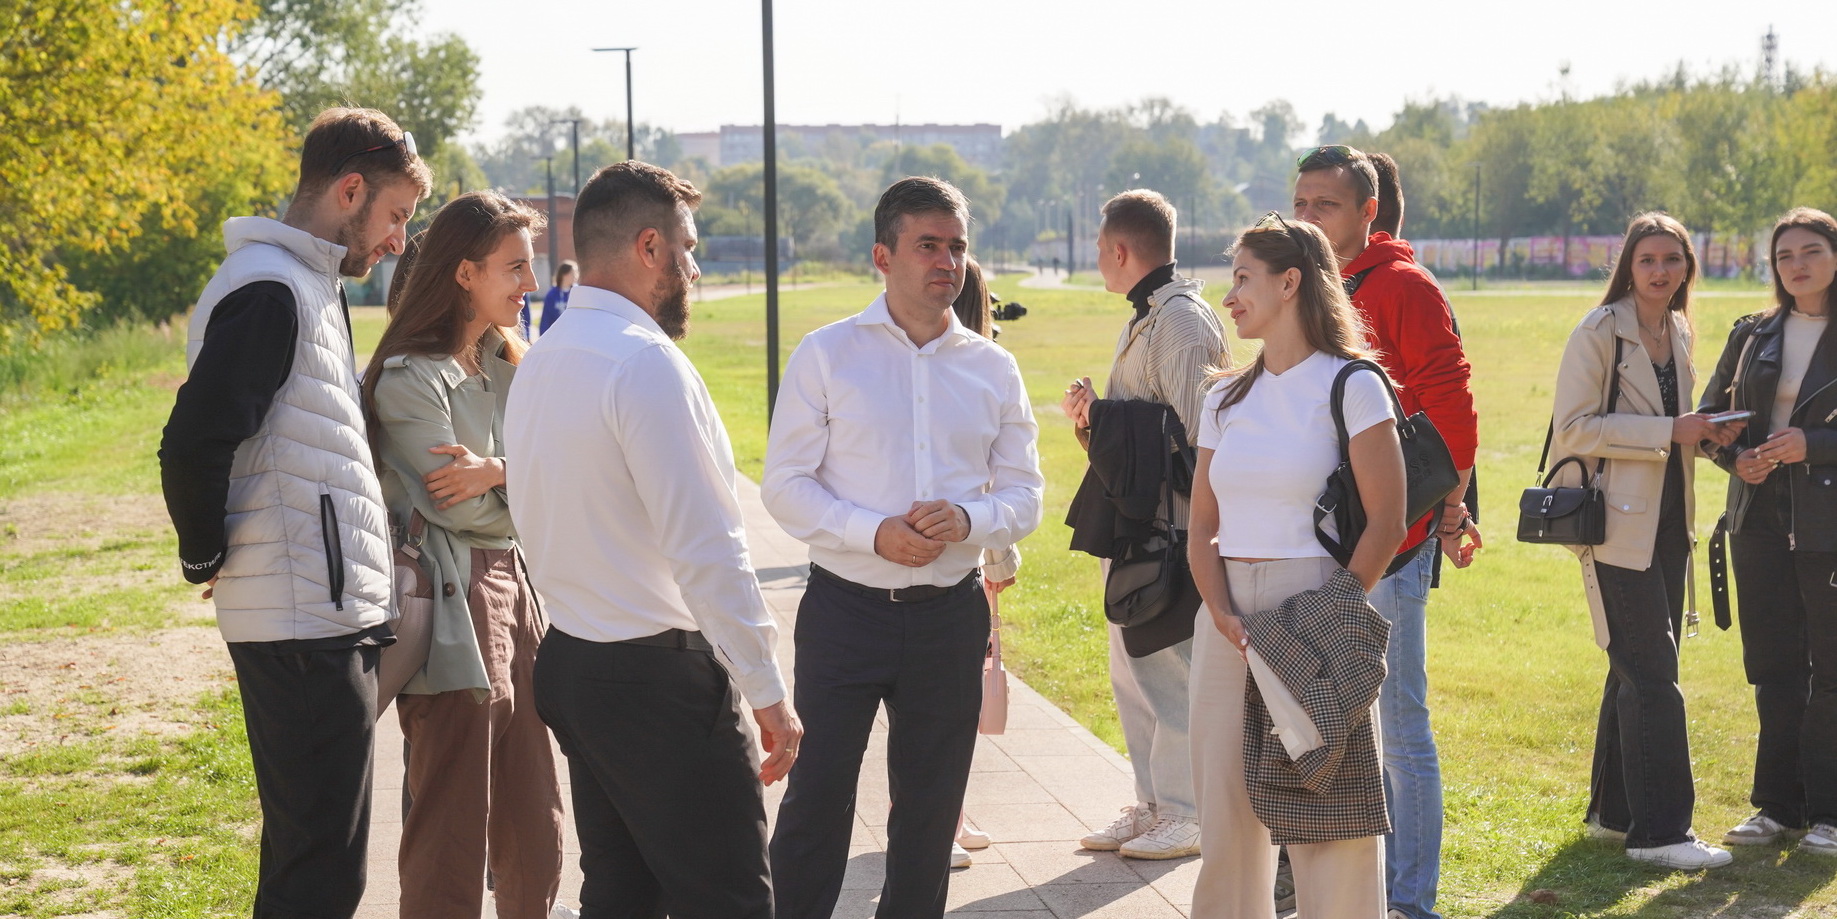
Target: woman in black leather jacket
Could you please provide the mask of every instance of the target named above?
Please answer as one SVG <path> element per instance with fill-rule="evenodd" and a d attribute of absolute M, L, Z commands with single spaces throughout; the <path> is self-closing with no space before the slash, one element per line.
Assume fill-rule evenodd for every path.
<path fill-rule="evenodd" d="M 1837 338 L 1830 319 L 1837 296 L 1837 221 L 1825 212 L 1800 207 L 1784 215 L 1771 234 L 1776 307 L 1737 320 L 1698 410 L 1706 414 L 1748 409 L 1755 413 L 1737 442 L 1716 452 L 1716 463 L 1732 473 L 1725 520 L 1731 537 L 1746 674 L 1755 688 L 1760 730 L 1751 802 L 1759 811 L 1723 837 L 1728 844 L 1769 845 L 1793 830 L 1810 827 L 1798 846 L 1801 851 L 1837 857 Z"/>

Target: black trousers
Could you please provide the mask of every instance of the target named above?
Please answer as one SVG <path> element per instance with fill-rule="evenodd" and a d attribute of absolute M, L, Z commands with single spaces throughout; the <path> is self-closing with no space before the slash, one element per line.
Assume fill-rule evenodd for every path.
<path fill-rule="evenodd" d="M 580 894 L 582 919 L 771 919 L 771 880 L 766 860 L 766 818 L 753 741 L 741 724 L 740 700 L 727 672 L 708 651 L 586 641 L 551 627 L 538 650 L 534 675 L 535 705 L 567 758 L 584 881 Z"/>
<path fill-rule="evenodd" d="M 1782 471 L 1758 488 L 1738 534 L 1732 535 L 1731 544 L 1746 676 L 1754 688 L 1760 726 L 1751 802 L 1760 812 L 1791 828 L 1814 822 L 1837 822 L 1837 553 L 1794 552 L 1789 545 L 1788 495 Z"/>
<path fill-rule="evenodd" d="M 253 911 L 254 919 L 344 919 L 355 914 L 365 889 L 370 821 L 378 646 L 278 654 L 236 642 L 227 646 L 238 680 L 263 818 L 258 882 Z"/>
<path fill-rule="evenodd" d="M 1678 686 L 1678 642 L 1689 553 L 1680 477 L 1667 479 L 1651 566 L 1643 571 L 1596 563 L 1609 632 L 1609 670 L 1602 695 L 1591 779 L 1590 813 L 1605 827 L 1626 832 L 1627 848 L 1648 848 L 1689 841 L 1694 794 L 1683 696 Z"/>
<path fill-rule="evenodd" d="M 888 711 L 888 773 L 891 799 L 885 877 L 876 915 L 881 919 L 935 919 L 944 913 L 949 875 L 949 855 L 973 757 L 981 699 L 981 668 L 990 625 L 987 601 L 977 579 L 970 579 L 942 597 L 917 603 L 859 596 L 825 576 L 814 575 L 801 602 L 796 626 L 795 703 L 806 732 L 779 815 L 771 846 L 779 919 L 830 919 L 842 888 L 855 812 L 857 783 L 872 724 L 883 701 Z"/>

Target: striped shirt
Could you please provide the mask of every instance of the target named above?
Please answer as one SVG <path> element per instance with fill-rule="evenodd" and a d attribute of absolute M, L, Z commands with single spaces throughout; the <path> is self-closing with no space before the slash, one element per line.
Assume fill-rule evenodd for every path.
<path fill-rule="evenodd" d="M 1147 297 L 1149 308 L 1122 331 L 1104 394 L 1105 399 L 1150 401 L 1171 406 L 1185 427 L 1189 445 L 1196 440 L 1205 394 L 1205 381 L 1211 370 L 1229 365 L 1230 357 L 1222 325 L 1215 311 L 1200 296 L 1205 282 L 1173 275 L 1173 280 L 1154 289 Z M 1188 499 L 1176 492 L 1170 521 L 1176 529 L 1185 530 L 1188 518 Z"/>

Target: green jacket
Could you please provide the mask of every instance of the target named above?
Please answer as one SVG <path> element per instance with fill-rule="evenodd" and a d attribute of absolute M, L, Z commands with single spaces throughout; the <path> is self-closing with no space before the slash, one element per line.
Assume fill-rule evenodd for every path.
<path fill-rule="evenodd" d="M 383 496 L 394 526 L 405 529 L 413 509 L 427 520 L 420 564 L 433 587 L 434 611 L 429 659 L 424 669 L 409 681 L 403 692 L 425 695 L 469 688 L 481 702 L 489 696 L 490 686 L 467 601 L 471 547 L 502 549 L 517 544 L 504 488 L 499 488 L 440 511 L 422 483 L 425 475 L 451 462 L 450 456 L 428 452 L 430 447 L 458 443 L 480 457 L 503 457 L 502 426 L 504 407 L 515 367 L 502 359 L 503 340 L 490 332 L 482 374 L 468 376 L 457 360 L 449 356 L 401 355 L 384 361 L 373 393 L 379 428 L 371 434 L 377 440 Z"/>

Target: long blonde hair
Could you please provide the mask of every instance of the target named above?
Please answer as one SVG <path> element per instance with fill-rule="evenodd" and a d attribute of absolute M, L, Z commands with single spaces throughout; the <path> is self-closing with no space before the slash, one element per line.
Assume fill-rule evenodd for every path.
<path fill-rule="evenodd" d="M 1301 329 L 1308 344 L 1316 350 L 1347 360 L 1373 356 L 1367 346 L 1367 326 L 1345 292 L 1331 244 L 1320 229 L 1306 222 L 1289 222 L 1273 212 L 1241 235 L 1226 255 L 1227 259 L 1245 251 L 1277 274 L 1298 268 L 1301 279 L 1296 298 Z M 1207 378 L 1207 388 L 1221 384 L 1227 386 L 1219 411 L 1241 402 L 1265 369 L 1265 358 L 1261 352 L 1250 364 L 1216 371 Z"/>

